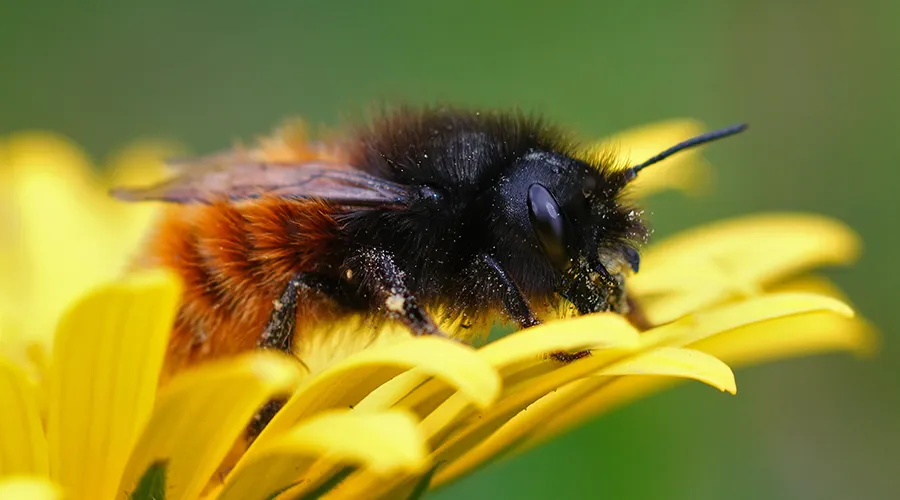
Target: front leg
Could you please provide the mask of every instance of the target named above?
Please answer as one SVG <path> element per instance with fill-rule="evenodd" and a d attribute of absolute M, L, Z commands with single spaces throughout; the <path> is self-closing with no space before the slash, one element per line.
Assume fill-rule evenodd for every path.
<path fill-rule="evenodd" d="M 584 265 L 576 264 L 565 276 L 561 285 L 561 295 L 567 300 L 572 303 L 581 315 L 609 311 L 612 307 L 609 297 L 609 291 L 598 286 L 592 279 L 592 272 Z M 600 266 L 599 279 L 611 283 L 613 278 Z"/>
<path fill-rule="evenodd" d="M 501 293 L 504 306 L 507 312 L 519 325 L 523 329 L 535 326 L 541 323 L 532 310 L 527 299 L 499 263 L 491 256 L 486 254 L 481 256 L 481 260 L 500 284 L 502 288 Z M 551 358 L 562 363 L 568 363 L 592 354 L 588 349 L 574 353 L 561 352 L 561 351 L 550 353 Z"/>
<path fill-rule="evenodd" d="M 540 324 L 540 322 L 531 308 L 526 298 L 494 257 L 486 254 L 481 256 L 481 260 L 487 267 L 489 271 L 499 283 L 501 287 L 502 300 L 507 314 L 517 322 L 522 329 L 528 328 Z"/>
<path fill-rule="evenodd" d="M 393 256 L 385 250 L 375 248 L 362 250 L 348 261 L 344 274 L 354 280 L 358 279 L 362 292 L 372 298 L 382 306 L 387 316 L 404 324 L 416 335 L 436 335 L 445 336 L 431 317 L 421 306 L 417 299 L 409 289 L 406 280 L 406 273 L 397 265 Z"/>

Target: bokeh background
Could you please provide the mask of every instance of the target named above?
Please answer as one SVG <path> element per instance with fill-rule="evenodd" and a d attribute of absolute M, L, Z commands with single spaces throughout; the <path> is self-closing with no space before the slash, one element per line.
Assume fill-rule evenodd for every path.
<path fill-rule="evenodd" d="M 283 118 L 300 115 L 331 126 L 377 102 L 445 102 L 536 109 L 584 134 L 604 135 L 622 128 L 671 117 L 694 116 L 714 126 L 747 120 L 752 132 L 706 150 L 716 169 L 715 190 L 701 200 L 667 193 L 649 204 L 658 237 L 727 216 L 770 210 L 817 211 L 845 220 L 864 236 L 865 256 L 855 267 L 828 272 L 885 334 L 881 355 L 866 361 L 838 354 L 784 362 L 738 371 L 739 396 L 729 397 L 699 384 L 685 384 L 595 420 L 531 452 L 491 466 L 438 493 L 432 498 L 823 499 L 900 499 L 900 325 L 897 258 L 900 168 L 900 3 L 888 0 L 723 2 L 711 0 L 616 2 L 456 1 L 326 2 L 71 2 L 43 1 L 0 4 L 0 136 L 33 128 L 61 133 L 83 146 L 98 162 L 138 138 L 174 138 L 195 152 L 209 152 L 268 131 Z"/>

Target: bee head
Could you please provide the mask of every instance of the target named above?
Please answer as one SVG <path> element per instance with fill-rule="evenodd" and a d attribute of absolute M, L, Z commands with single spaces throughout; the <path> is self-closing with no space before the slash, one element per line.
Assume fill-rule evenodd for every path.
<path fill-rule="evenodd" d="M 553 275 L 557 292 L 564 296 L 594 296 L 595 305 L 582 303 L 578 309 L 597 310 L 622 310 L 624 276 L 630 272 L 638 272 L 640 264 L 639 246 L 645 242 L 648 232 L 642 217 L 642 211 L 628 204 L 622 196 L 625 187 L 644 168 L 682 150 L 742 131 L 746 126 L 737 126 L 696 137 L 672 147 L 647 161 L 627 169 L 615 169 L 600 165 L 592 165 L 562 152 L 533 150 L 523 155 L 500 184 L 505 220 L 518 228 L 529 250 L 540 255 L 537 260 L 544 263 L 547 272 Z"/>
<path fill-rule="evenodd" d="M 542 261 L 556 277 L 557 284 L 564 283 L 566 277 L 581 274 L 608 285 L 613 276 L 625 273 L 629 268 L 635 271 L 639 268 L 638 245 L 644 241 L 647 231 L 641 218 L 641 212 L 625 203 L 620 196 L 630 177 L 628 171 L 600 169 L 562 153 L 550 151 L 532 151 L 522 157 L 503 187 L 508 219 L 518 226 L 529 248 L 543 257 Z"/>

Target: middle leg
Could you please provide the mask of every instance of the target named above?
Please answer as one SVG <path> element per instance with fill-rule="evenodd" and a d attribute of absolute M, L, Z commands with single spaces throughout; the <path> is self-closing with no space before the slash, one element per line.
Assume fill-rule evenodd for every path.
<path fill-rule="evenodd" d="M 393 256 L 387 251 L 377 248 L 369 248 L 361 251 L 347 262 L 344 274 L 358 284 L 360 293 L 369 297 L 371 301 L 380 306 L 387 317 L 401 322 L 416 335 L 433 335 L 446 336 L 439 328 L 431 316 L 426 312 L 408 286 L 406 272 L 398 266 Z"/>

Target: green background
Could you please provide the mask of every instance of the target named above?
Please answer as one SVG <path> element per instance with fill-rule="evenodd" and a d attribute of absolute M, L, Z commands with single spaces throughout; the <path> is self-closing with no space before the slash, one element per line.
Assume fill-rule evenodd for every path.
<path fill-rule="evenodd" d="M 539 110 L 585 134 L 603 135 L 621 128 L 675 116 L 692 116 L 718 126 L 746 119 L 752 132 L 707 150 L 717 170 L 716 191 L 706 199 L 688 199 L 670 193 L 652 200 L 653 223 L 660 237 L 708 220 L 764 210 L 806 210 L 827 213 L 848 222 L 864 236 L 867 251 L 858 266 L 829 272 L 885 334 L 883 354 L 866 362 L 838 354 L 772 364 L 738 371 L 739 395 L 731 398 L 699 384 L 687 384 L 599 418 L 525 455 L 489 467 L 432 496 L 438 498 L 888 499 L 900 497 L 900 349 L 893 333 L 899 325 L 896 257 L 900 143 L 900 2 L 775 1 L 495 2 L 225 2 L 4 2 L 0 8 L 0 134 L 35 128 L 63 132 L 100 159 L 139 137 L 171 137 L 203 153 L 267 131 L 286 116 L 299 115 L 331 125 L 375 102 L 454 102 Z"/>

